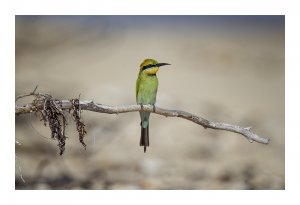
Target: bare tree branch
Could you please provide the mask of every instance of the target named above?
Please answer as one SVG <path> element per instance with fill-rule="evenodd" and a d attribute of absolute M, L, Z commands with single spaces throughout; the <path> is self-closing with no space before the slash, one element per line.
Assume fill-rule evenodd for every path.
<path fill-rule="evenodd" d="M 210 121 L 185 111 L 177 110 L 171 110 L 165 109 L 150 105 L 139 105 L 135 104 L 131 105 L 124 105 L 112 106 L 95 103 L 92 101 L 79 101 L 78 99 L 80 109 L 95 112 L 111 114 L 116 114 L 121 113 L 141 111 L 145 111 L 154 113 L 168 117 L 177 117 L 186 119 L 202 126 L 205 128 L 208 128 L 233 132 L 240 134 L 247 138 L 251 142 L 255 141 L 264 144 L 268 144 L 270 140 L 269 138 L 257 135 L 251 131 L 251 127 L 246 127 L 246 128 L 235 125 Z M 34 102 L 22 106 L 16 105 L 15 110 L 15 114 L 17 115 L 40 111 L 43 110 L 44 102 L 42 101 L 34 101 Z M 59 110 L 71 110 L 74 105 L 71 100 L 54 100 L 57 102 L 55 104 Z M 35 93 L 35 91 L 29 94 L 17 97 L 17 99 L 28 96 L 32 95 L 37 96 L 49 96 L 51 95 Z"/>

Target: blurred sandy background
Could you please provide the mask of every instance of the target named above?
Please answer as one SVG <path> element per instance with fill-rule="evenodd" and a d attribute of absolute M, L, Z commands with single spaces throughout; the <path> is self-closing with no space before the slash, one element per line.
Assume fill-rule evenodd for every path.
<path fill-rule="evenodd" d="M 253 126 L 253 131 L 261 135 L 270 137 L 272 142 L 268 145 L 250 143 L 242 136 L 229 132 L 206 129 L 185 120 L 151 114 L 150 147 L 145 155 L 139 145 L 140 131 L 138 112 L 115 115 L 102 114 L 85 111 L 82 115 L 88 131 L 85 141 L 87 145 L 86 152 L 79 141 L 70 115 L 67 131 L 66 149 L 64 155 L 60 157 L 56 141 L 50 139 L 49 129 L 34 115 L 16 116 L 16 140 L 21 143 L 16 146 L 16 189 L 285 189 L 285 160 L 284 65 L 284 16 L 16 16 L 16 96 L 33 90 L 35 86 L 39 85 L 38 91 L 51 94 L 55 97 L 62 99 L 77 98 L 81 93 L 81 99 L 90 100 L 104 104 L 114 105 L 135 103 L 135 84 L 140 63 L 146 58 L 154 58 L 161 62 L 171 63 L 171 66 L 162 67 L 158 74 L 159 86 L 156 105 L 164 108 L 185 110 L 214 121 L 224 122 L 244 126 Z M 18 101 L 19 105 L 32 99 Z M 22 182 L 21 175 L 26 182 Z"/>

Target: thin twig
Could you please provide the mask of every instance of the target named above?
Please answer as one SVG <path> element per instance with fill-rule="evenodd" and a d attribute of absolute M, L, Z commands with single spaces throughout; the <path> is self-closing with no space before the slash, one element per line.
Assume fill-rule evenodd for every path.
<path fill-rule="evenodd" d="M 22 98 L 34 95 L 36 94 L 36 91 L 38 87 L 38 86 L 37 84 L 33 91 L 28 94 L 25 94 L 17 96 L 15 102 L 19 99 Z"/>
<path fill-rule="evenodd" d="M 162 108 L 155 106 L 149 105 L 143 105 L 143 106 L 135 104 L 131 105 L 122 105 L 112 106 L 95 103 L 92 101 L 79 101 L 79 105 L 81 110 L 85 110 L 102 113 L 113 114 L 132 112 L 141 111 L 151 112 L 168 117 L 177 117 L 185 119 L 191 121 L 204 127 L 204 128 L 208 128 L 233 132 L 240 134 L 247 138 L 251 142 L 255 141 L 264 144 L 268 144 L 270 140 L 269 138 L 257 135 L 251 131 L 251 127 L 242 127 L 225 123 L 213 122 L 185 111 L 177 110 L 170 110 Z M 15 110 L 15 114 L 18 115 L 28 113 L 35 112 L 42 109 L 43 105 L 41 101 L 40 104 L 34 103 L 36 104 L 31 103 L 21 106 L 16 105 Z M 58 100 L 55 104 L 59 110 L 68 110 L 72 109 L 73 105 L 71 100 Z M 36 92 L 34 95 L 38 95 Z M 28 96 L 27 94 L 22 96 Z"/>

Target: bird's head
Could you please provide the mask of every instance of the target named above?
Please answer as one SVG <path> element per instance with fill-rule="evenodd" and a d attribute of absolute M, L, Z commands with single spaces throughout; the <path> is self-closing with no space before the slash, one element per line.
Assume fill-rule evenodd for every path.
<path fill-rule="evenodd" d="M 158 63 L 156 60 L 152 59 L 146 59 L 141 63 L 140 68 L 140 72 L 144 72 L 146 74 L 151 75 L 155 75 L 161 66 L 169 65 L 171 64 L 165 63 Z"/>

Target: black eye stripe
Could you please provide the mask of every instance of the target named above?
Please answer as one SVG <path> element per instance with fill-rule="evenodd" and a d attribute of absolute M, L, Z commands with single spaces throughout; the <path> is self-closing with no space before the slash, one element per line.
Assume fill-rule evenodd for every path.
<path fill-rule="evenodd" d="M 155 65 L 151 64 L 153 65 L 149 64 L 151 65 L 147 65 L 142 68 L 142 70 L 144 70 L 152 67 L 156 67 L 158 65 L 154 64 Z"/>

